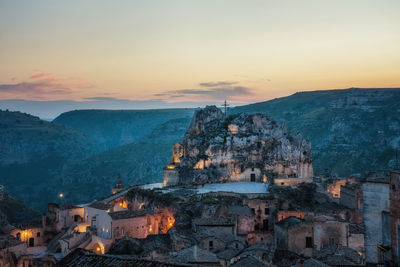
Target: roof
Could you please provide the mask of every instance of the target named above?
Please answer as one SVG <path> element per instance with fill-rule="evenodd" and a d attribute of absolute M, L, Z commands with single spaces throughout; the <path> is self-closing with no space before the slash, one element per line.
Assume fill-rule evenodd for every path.
<path fill-rule="evenodd" d="M 189 266 L 185 265 L 173 263 L 165 263 L 157 261 L 153 261 L 140 259 L 136 259 L 130 256 L 105 255 L 101 255 L 82 249 L 78 248 L 69 254 L 56 264 L 56 266 L 63 267 L 70 267 L 74 266 L 78 267 L 89 267 L 93 266 L 97 267 L 104 266 L 125 266 L 148 267 L 170 267 Z"/>
<path fill-rule="evenodd" d="M 205 217 L 201 218 L 194 219 L 194 224 L 198 226 L 234 226 L 235 224 L 233 218 L 227 217 L 222 217 L 204 218 Z"/>
<path fill-rule="evenodd" d="M 89 207 L 96 208 L 94 209 L 107 210 L 109 209 L 113 206 L 103 202 L 97 201 L 98 202 L 94 202 L 89 205 Z"/>
<path fill-rule="evenodd" d="M 229 261 L 237 255 L 239 251 L 237 249 L 229 248 L 217 253 L 217 257 L 220 259 Z"/>
<path fill-rule="evenodd" d="M 63 210 L 72 209 L 82 208 L 84 207 L 76 205 L 70 204 L 68 204 L 63 206 L 59 209 Z"/>
<path fill-rule="evenodd" d="M 248 206 L 243 206 L 237 205 L 235 206 L 229 206 L 228 209 L 228 213 L 233 215 L 246 216 L 250 217 L 254 215 L 252 211 Z"/>
<path fill-rule="evenodd" d="M 292 216 L 289 217 L 282 220 L 277 223 L 276 224 L 276 225 L 284 228 L 288 228 L 292 226 L 300 223 L 304 221 L 296 217 Z"/>
<path fill-rule="evenodd" d="M 109 214 L 113 220 L 127 219 L 130 218 L 143 217 L 147 215 L 148 214 L 153 214 L 153 211 L 149 210 L 125 210 L 123 211 L 113 212 L 109 213 Z"/>
<path fill-rule="evenodd" d="M 250 255 L 240 259 L 231 265 L 229 266 L 234 267 L 258 267 L 269 266 L 263 262 L 255 257 Z"/>
<path fill-rule="evenodd" d="M 12 236 L 8 236 L 7 238 L 1 238 L 0 241 L 0 249 L 8 248 L 16 246 L 21 244 L 25 244 L 25 242 L 21 242 L 21 241 L 17 239 Z"/>
<path fill-rule="evenodd" d="M 195 245 L 189 248 L 183 249 L 178 252 L 178 256 L 174 259 L 178 262 L 187 263 L 219 263 L 219 259 L 217 258 L 215 254 L 207 250 L 202 249 Z"/>
<path fill-rule="evenodd" d="M 304 267 L 329 267 L 329 265 L 325 264 L 324 263 L 313 258 L 310 258 L 304 261 Z"/>
<path fill-rule="evenodd" d="M 361 256 L 354 250 L 348 247 L 346 247 L 339 245 L 334 245 L 321 249 L 317 257 L 317 259 L 329 265 L 343 266 L 348 265 L 358 265 L 362 263 L 362 256 Z"/>

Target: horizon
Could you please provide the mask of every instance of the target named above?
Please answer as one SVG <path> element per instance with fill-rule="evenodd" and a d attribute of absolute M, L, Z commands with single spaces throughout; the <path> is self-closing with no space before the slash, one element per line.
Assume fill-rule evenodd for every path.
<path fill-rule="evenodd" d="M 189 109 L 204 108 L 205 106 L 212 105 L 222 108 L 223 101 L 217 102 L 182 102 L 170 103 L 162 101 L 133 101 L 110 98 L 106 99 L 96 99 L 89 101 L 63 100 L 42 100 L 10 99 L 0 99 L 0 110 L 17 111 L 26 113 L 38 117 L 43 120 L 52 121 L 60 115 L 66 112 L 84 110 L 129 110 L 133 111 L 148 110 L 185 109 Z M 298 91 L 291 94 L 279 97 L 262 100 L 257 102 L 245 103 L 230 103 L 228 108 L 232 108 L 242 106 L 266 102 L 276 99 L 289 97 L 299 93 L 325 92 L 332 91 L 359 90 L 399 90 L 400 87 L 384 88 L 365 88 L 351 87 L 351 88 L 302 91 Z"/>

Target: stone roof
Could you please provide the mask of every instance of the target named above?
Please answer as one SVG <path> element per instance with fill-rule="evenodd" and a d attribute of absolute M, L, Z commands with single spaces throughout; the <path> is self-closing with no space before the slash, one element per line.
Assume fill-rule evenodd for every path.
<path fill-rule="evenodd" d="M 176 262 L 183 263 L 189 263 L 193 264 L 204 263 L 219 263 L 219 260 L 215 254 L 207 250 L 202 249 L 195 245 L 189 248 L 183 249 L 178 252 L 178 256 L 175 259 Z"/>
<path fill-rule="evenodd" d="M 170 267 L 189 266 L 187 265 L 172 263 L 164 263 L 162 262 L 138 259 L 129 256 L 105 255 L 101 255 L 82 249 L 77 249 L 72 252 L 66 256 L 60 261 L 55 266 L 62 267 L 74 267 L 78 266 L 82 267 L 101 266 L 116 266 L 114 267 L 123 266 L 149 267 Z"/>
<path fill-rule="evenodd" d="M 255 257 L 250 255 L 242 258 L 241 258 L 230 266 L 233 267 L 258 267 L 269 266 L 263 262 Z"/>
<path fill-rule="evenodd" d="M 21 241 L 17 239 L 12 236 L 8 236 L 7 238 L 0 238 L 0 249 L 8 248 L 16 246 L 22 244 L 26 243 Z"/>
<path fill-rule="evenodd" d="M 148 214 L 153 214 L 153 211 L 149 210 L 125 210 L 123 211 L 113 212 L 109 213 L 109 214 L 113 220 L 127 219 L 130 218 L 143 217 L 147 215 Z"/>
<path fill-rule="evenodd" d="M 237 249 L 229 248 L 217 253 L 217 257 L 220 259 L 228 261 L 232 259 L 237 255 L 239 251 Z"/>
<path fill-rule="evenodd" d="M 304 220 L 302 220 L 296 217 L 291 216 L 282 220 L 275 224 L 277 225 L 284 228 L 289 228 L 294 225 L 298 224 L 302 222 L 304 222 Z"/>
<path fill-rule="evenodd" d="M 339 245 L 334 245 L 321 249 L 321 250 L 316 258 L 317 258 L 317 260 L 321 261 L 329 265 L 342 266 L 360 265 L 362 262 L 362 257 L 354 250 L 348 247 L 346 247 Z"/>
<path fill-rule="evenodd" d="M 304 267 L 329 267 L 329 265 L 325 264 L 324 263 L 313 258 L 310 258 L 304 261 Z"/>
<path fill-rule="evenodd" d="M 251 209 L 247 206 L 244 206 L 237 205 L 233 206 L 229 206 L 228 209 L 228 213 L 234 215 L 242 216 L 246 216 L 250 217 L 254 215 Z"/>
<path fill-rule="evenodd" d="M 94 209 L 106 210 L 110 209 L 112 206 L 112 205 L 99 201 L 95 202 L 94 202 L 89 205 L 89 207 L 96 208 Z"/>
<path fill-rule="evenodd" d="M 197 218 L 193 220 L 194 224 L 197 226 L 234 226 L 235 224 L 233 218 L 227 217 L 217 217 L 207 218 L 203 217 L 201 218 Z"/>

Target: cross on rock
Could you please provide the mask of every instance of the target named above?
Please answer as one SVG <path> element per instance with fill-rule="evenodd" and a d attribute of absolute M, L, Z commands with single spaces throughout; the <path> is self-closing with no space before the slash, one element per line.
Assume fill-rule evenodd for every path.
<path fill-rule="evenodd" d="M 228 102 L 225 100 L 223 105 L 222 105 L 225 109 L 225 118 L 227 113 L 227 107 L 230 105 L 226 103 Z"/>

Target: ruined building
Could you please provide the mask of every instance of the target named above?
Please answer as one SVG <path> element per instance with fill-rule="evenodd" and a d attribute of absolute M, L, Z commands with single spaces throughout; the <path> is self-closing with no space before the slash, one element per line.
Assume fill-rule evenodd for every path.
<path fill-rule="evenodd" d="M 209 182 L 233 182 L 238 181 L 271 182 L 275 179 L 294 179 L 299 178 L 308 179 L 313 177 L 313 170 L 311 148 L 311 143 L 303 138 L 301 134 L 288 132 L 284 124 L 279 124 L 264 114 L 237 114 L 226 117 L 216 106 L 207 106 L 206 108 L 196 111 L 181 144 L 177 143 L 173 147 L 173 154 L 170 162 L 164 169 L 164 186 L 180 184 L 203 184 Z"/>

